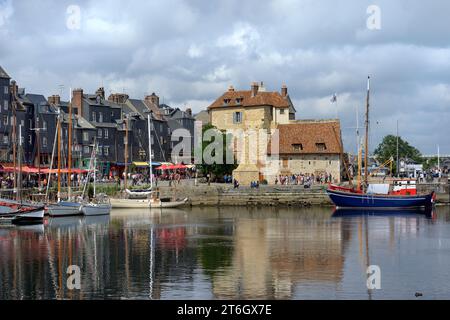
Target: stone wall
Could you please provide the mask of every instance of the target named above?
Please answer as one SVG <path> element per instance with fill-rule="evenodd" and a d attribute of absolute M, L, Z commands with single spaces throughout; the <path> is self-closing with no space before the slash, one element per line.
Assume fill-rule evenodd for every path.
<path fill-rule="evenodd" d="M 161 187 L 160 189 L 162 197 L 174 195 L 178 198 L 182 198 L 189 197 L 191 206 L 299 206 L 322 205 L 332 205 L 323 188 L 304 189 L 302 186 L 262 186 L 258 189 L 254 189 L 247 187 L 241 187 L 238 189 L 233 189 L 231 185 L 215 186 L 217 185 L 206 186 L 202 185 L 197 187 L 193 186 Z"/>

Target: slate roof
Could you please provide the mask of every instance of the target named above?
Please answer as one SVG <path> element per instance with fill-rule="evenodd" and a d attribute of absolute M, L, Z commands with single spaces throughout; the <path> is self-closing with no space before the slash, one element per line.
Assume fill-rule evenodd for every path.
<path fill-rule="evenodd" d="M 0 78 L 7 79 L 11 79 L 11 78 L 1 66 L 0 67 Z"/>
<path fill-rule="evenodd" d="M 202 110 L 201 112 L 197 113 L 194 117 L 196 121 L 202 121 L 203 124 L 207 124 L 211 121 L 210 120 L 209 114 L 207 110 Z"/>

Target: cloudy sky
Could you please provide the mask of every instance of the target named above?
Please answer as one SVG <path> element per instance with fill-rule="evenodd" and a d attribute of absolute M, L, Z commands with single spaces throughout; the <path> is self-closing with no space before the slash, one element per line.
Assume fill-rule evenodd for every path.
<path fill-rule="evenodd" d="M 258 0 L 167 0 L 163 1 L 77 0 L 65 1 L 0 0 L 0 64 L 26 91 L 47 95 L 59 93 L 63 84 L 66 98 L 70 87 L 82 87 L 88 93 L 103 85 L 107 93 L 124 91 L 137 99 L 155 91 L 165 103 L 183 108 L 189 106 L 196 112 L 206 107 L 231 84 L 238 89 L 249 89 L 251 81 L 263 81 L 267 90 L 276 91 L 285 83 L 297 110 L 297 119 L 340 117 L 347 151 L 355 151 L 356 111 L 359 107 L 360 126 L 363 122 L 367 75 L 371 74 L 371 144 L 373 148 L 385 134 L 395 134 L 398 119 L 401 135 L 426 154 L 437 153 L 437 144 L 442 154 L 450 154 L 450 47 L 448 33 L 450 29 L 450 2 L 443 0 L 428 1 L 408 0 L 389 1 L 289 0 L 264 1 Z M 330 104 L 332 93 L 337 93 L 337 104 Z M 371 5 L 376 5 L 379 11 L 373 11 Z"/>

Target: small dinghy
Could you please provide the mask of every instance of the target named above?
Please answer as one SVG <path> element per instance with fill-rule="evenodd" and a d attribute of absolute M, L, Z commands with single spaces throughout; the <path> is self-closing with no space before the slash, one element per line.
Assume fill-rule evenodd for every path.
<path fill-rule="evenodd" d="M 52 205 L 48 205 L 48 212 L 51 217 L 61 217 L 66 216 L 81 215 L 81 204 L 77 202 L 65 201 L 61 201 L 57 203 Z"/>
<path fill-rule="evenodd" d="M 187 203 L 189 198 L 185 198 L 181 200 L 176 200 L 174 201 L 169 198 L 161 198 L 159 199 L 151 199 L 150 202 L 150 208 L 176 208 L 181 206 Z"/>
<path fill-rule="evenodd" d="M 151 193 L 151 189 L 143 189 L 139 190 L 135 189 L 129 190 L 131 189 L 125 189 L 125 191 L 130 199 L 146 199 Z"/>
<path fill-rule="evenodd" d="M 22 225 L 39 224 L 43 223 L 44 218 L 45 208 L 43 207 L 34 208 L 32 207 L 23 207 L 15 211 L 0 215 L 0 219 L 2 223 L 10 223 L 18 225 Z"/>
<path fill-rule="evenodd" d="M 84 204 L 83 204 L 81 209 L 84 215 L 87 216 L 105 215 L 109 215 L 112 207 L 109 198 L 104 194 L 98 194 L 94 199 L 94 201 Z"/>

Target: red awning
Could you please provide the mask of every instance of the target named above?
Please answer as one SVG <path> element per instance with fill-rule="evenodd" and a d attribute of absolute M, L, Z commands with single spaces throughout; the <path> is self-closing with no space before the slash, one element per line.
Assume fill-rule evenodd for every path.
<path fill-rule="evenodd" d="M 8 166 L 2 165 L 0 169 L 1 172 L 20 172 L 19 167 Z M 39 168 L 26 166 L 22 166 L 22 173 L 39 173 Z M 46 173 L 43 171 L 47 169 L 41 168 L 40 173 Z"/>
<path fill-rule="evenodd" d="M 182 169 L 186 169 L 187 167 L 186 165 L 182 164 L 179 164 L 175 165 L 163 165 L 156 168 L 158 170 L 169 170 Z"/>
<path fill-rule="evenodd" d="M 71 173 L 78 174 L 88 173 L 88 170 L 84 169 L 74 168 L 72 170 L 71 168 Z M 50 169 L 46 168 L 48 169 L 42 169 L 41 172 L 46 174 L 50 173 L 52 174 L 56 174 L 58 173 L 58 169 Z M 68 173 L 70 169 L 66 168 L 61 168 L 60 171 L 62 173 Z"/>
<path fill-rule="evenodd" d="M 175 166 L 174 164 L 173 169 L 186 169 L 187 167 L 186 165 L 182 164 L 178 164 L 176 165 Z"/>

